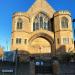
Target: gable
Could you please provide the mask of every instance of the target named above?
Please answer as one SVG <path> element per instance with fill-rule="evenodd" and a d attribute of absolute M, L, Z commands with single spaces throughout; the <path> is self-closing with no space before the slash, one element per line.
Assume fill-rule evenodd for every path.
<path fill-rule="evenodd" d="M 47 13 L 50 17 L 54 14 L 55 10 L 48 4 L 46 0 L 36 0 L 35 2 L 28 11 L 29 14 L 34 15 L 36 13 L 37 15 L 38 12 L 42 12 L 42 11 Z"/>

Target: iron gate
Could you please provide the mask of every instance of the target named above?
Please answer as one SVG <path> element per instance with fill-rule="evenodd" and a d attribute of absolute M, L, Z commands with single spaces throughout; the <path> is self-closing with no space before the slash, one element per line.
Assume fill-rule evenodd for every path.
<path fill-rule="evenodd" d="M 38 60 L 36 61 L 35 62 L 35 73 L 36 75 L 39 74 L 52 74 L 52 66 L 50 60 L 45 60 L 47 61 L 42 60 Z"/>

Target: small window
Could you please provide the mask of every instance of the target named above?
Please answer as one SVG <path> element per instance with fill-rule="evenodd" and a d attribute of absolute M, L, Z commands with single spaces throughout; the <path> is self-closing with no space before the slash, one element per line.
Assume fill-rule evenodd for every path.
<path fill-rule="evenodd" d="M 57 38 L 57 42 L 59 45 L 60 41 L 59 38 Z"/>
<path fill-rule="evenodd" d="M 36 26 L 34 21 L 33 26 L 33 31 L 35 31 Z"/>
<path fill-rule="evenodd" d="M 63 44 L 69 44 L 69 38 L 63 38 Z"/>
<path fill-rule="evenodd" d="M 47 31 L 48 27 L 48 23 L 46 22 L 44 22 L 44 29 L 46 29 Z"/>
<path fill-rule="evenodd" d="M 24 43 L 27 44 L 27 39 L 25 39 Z"/>
<path fill-rule="evenodd" d="M 12 40 L 12 46 L 13 44 L 13 38 Z"/>
<path fill-rule="evenodd" d="M 68 28 L 68 19 L 65 17 L 64 16 L 61 20 L 62 29 L 63 28 Z"/>
<path fill-rule="evenodd" d="M 22 29 L 22 22 L 23 24 L 22 19 L 18 19 L 17 24 L 17 29 Z"/>
<path fill-rule="evenodd" d="M 16 44 L 21 44 L 21 38 L 16 38 Z"/>
<path fill-rule="evenodd" d="M 40 20 L 40 28 L 43 28 L 43 17 L 41 15 Z"/>
<path fill-rule="evenodd" d="M 39 23 L 37 21 L 36 26 L 36 30 L 40 29 L 39 28 Z"/>

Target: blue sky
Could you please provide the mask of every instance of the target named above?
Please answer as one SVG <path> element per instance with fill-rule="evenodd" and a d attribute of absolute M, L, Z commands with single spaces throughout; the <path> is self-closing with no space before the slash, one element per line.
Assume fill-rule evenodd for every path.
<path fill-rule="evenodd" d="M 11 37 L 12 27 L 12 14 L 15 12 L 19 12 L 19 11 L 23 12 L 27 11 L 30 7 L 35 1 L 36 0 L 0 0 L 0 44 L 3 48 L 4 47 L 5 52 L 6 50 L 10 50 Z M 75 0 L 47 0 L 47 1 L 56 11 L 61 10 L 69 10 L 72 14 L 72 19 L 75 18 Z"/>

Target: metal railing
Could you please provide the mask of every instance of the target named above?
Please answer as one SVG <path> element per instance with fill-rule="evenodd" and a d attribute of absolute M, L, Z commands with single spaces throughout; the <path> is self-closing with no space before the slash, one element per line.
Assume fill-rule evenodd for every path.
<path fill-rule="evenodd" d="M 7 60 L 4 58 L 3 60 L 3 57 L 0 61 L 0 75 L 31 75 L 30 72 L 30 64 L 31 60 L 26 62 L 27 61 L 20 62 L 19 59 L 17 51 L 16 52 L 12 54 L 13 58 L 12 61 Z M 59 64 L 61 65 L 60 69 L 61 71 L 60 75 L 75 75 L 75 70 L 74 72 L 75 68 L 75 63 L 63 63 Z M 10 56 L 7 58 L 11 59 Z M 41 74 L 44 75 L 48 75 L 46 74 Z M 71 73 L 70 71 L 71 69 Z M 52 75 L 52 73 L 50 74 Z M 15 54 L 15 55 L 14 56 L 14 54 Z M 22 55 L 23 57 L 23 54 Z M 20 54 L 20 56 L 21 56 L 21 55 Z M 13 59 L 14 59 L 14 60 L 13 61 Z M 50 61 L 50 60 L 49 59 L 49 61 Z M 48 66 L 48 68 L 49 68 L 49 67 Z M 51 70 L 51 67 L 50 68 Z M 42 70 L 42 69 L 41 68 L 41 70 Z M 68 71 L 68 69 L 69 69 L 69 70 Z M 64 71 L 65 70 L 67 71 Z M 36 75 L 37 75 L 37 74 L 36 73 Z M 40 74 L 39 73 L 39 75 L 40 75 Z"/>

